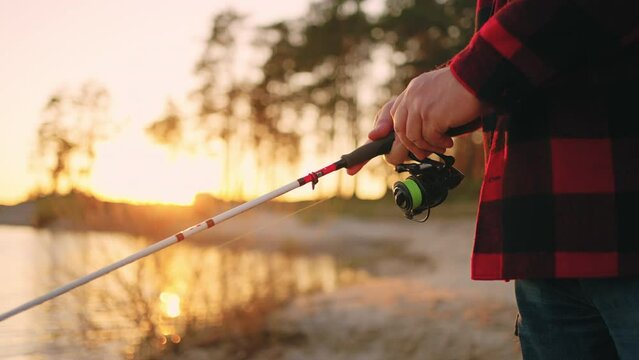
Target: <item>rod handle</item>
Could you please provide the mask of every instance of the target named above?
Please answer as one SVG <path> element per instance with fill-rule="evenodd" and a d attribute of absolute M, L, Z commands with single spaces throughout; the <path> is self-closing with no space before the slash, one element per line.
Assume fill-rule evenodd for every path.
<path fill-rule="evenodd" d="M 386 137 L 363 145 L 349 153 L 341 156 L 341 160 L 345 163 L 345 167 L 351 167 L 372 159 L 377 156 L 389 153 L 395 138 L 395 133 L 393 132 Z"/>
<path fill-rule="evenodd" d="M 341 156 L 341 160 L 345 163 L 345 167 L 351 167 L 372 159 L 377 156 L 389 153 L 395 138 L 395 133 L 393 132 L 384 138 L 362 145 L 353 151 L 347 154 Z M 480 125 L 479 119 L 474 121 L 459 127 L 449 129 L 446 134 L 452 137 L 476 130 Z"/>
<path fill-rule="evenodd" d="M 466 133 L 472 132 L 476 130 L 481 127 L 481 118 L 477 118 L 471 122 L 461 126 L 453 128 L 449 128 L 445 135 L 447 135 L 451 137 L 455 137 Z"/>

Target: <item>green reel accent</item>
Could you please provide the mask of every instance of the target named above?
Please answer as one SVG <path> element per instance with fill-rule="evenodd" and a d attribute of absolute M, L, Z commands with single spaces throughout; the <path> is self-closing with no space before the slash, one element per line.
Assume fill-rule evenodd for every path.
<path fill-rule="evenodd" d="M 415 209 L 419 208 L 422 204 L 423 199 L 421 190 L 419 186 L 415 180 L 408 178 L 403 182 L 407 189 L 408 189 L 411 196 L 412 202 L 412 208 Z"/>

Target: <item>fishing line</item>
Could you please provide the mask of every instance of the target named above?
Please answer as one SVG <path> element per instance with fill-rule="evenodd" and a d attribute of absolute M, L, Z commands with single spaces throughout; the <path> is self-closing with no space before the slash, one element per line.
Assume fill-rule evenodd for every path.
<path fill-rule="evenodd" d="M 122 259 L 59 287 L 41 296 L 35 298 L 1 314 L 0 315 L 0 322 L 59 296 L 109 273 L 119 268 L 157 252 L 167 247 L 180 242 L 198 233 L 211 228 L 218 224 L 243 213 L 261 204 L 285 194 L 310 182 L 314 188 L 321 177 L 343 168 L 350 167 L 363 163 L 375 157 L 389 152 L 394 141 L 394 133 L 385 138 L 365 144 L 348 154 L 342 155 L 339 160 L 317 171 L 311 173 L 279 188 L 250 201 L 244 203 L 203 221 L 191 227 L 166 238 Z"/>
<path fill-rule="evenodd" d="M 250 234 L 255 233 L 259 231 L 267 229 L 284 221 L 285 220 L 295 216 L 302 212 L 314 207 L 334 198 L 334 196 L 330 197 L 316 201 L 302 208 L 297 210 L 293 213 L 282 216 L 274 221 L 273 223 L 259 227 L 256 229 L 250 230 L 218 245 L 213 245 L 219 248 L 226 246 L 247 236 Z"/>
<path fill-rule="evenodd" d="M 396 137 L 392 133 L 386 137 L 361 146 L 350 153 L 341 156 L 340 160 L 259 197 L 232 208 L 166 238 L 120 260 L 70 282 L 8 311 L 0 314 L 0 322 L 5 320 L 70 291 L 124 266 L 148 256 L 243 213 L 261 204 L 276 198 L 309 183 L 314 188 L 320 178 L 343 168 L 350 168 L 363 163 L 377 156 L 389 153 Z M 431 208 L 439 205 L 446 199 L 449 190 L 457 187 L 465 175 L 453 167 L 455 157 L 437 154 L 442 161 L 412 158 L 415 163 L 400 164 L 396 166 L 396 172 L 407 172 L 411 175 L 404 181 L 396 182 L 393 187 L 393 193 L 396 204 L 404 213 L 407 218 L 418 221 L 425 221 L 430 213 Z M 280 222 L 305 210 L 331 199 L 327 198 L 316 202 L 275 221 Z M 223 243 L 219 247 L 226 246 L 256 231 L 252 230 Z M 468 130 L 463 127 L 447 131 L 448 136 L 455 136 Z M 426 218 L 415 219 L 416 215 L 422 214 L 426 210 Z M 257 230 L 265 229 L 273 224 L 269 224 Z"/>
<path fill-rule="evenodd" d="M 8 311 L 0 314 L 0 322 L 5 320 L 70 291 L 124 266 L 148 256 L 243 213 L 261 204 L 276 198 L 309 183 L 314 188 L 320 178 L 343 168 L 350 168 L 363 163 L 377 156 L 389 153 L 395 139 L 394 132 L 386 137 L 361 146 L 350 153 L 341 156 L 340 160 L 259 197 L 232 208 L 166 238 L 120 260 L 70 282 Z M 404 181 L 396 182 L 393 187 L 393 193 L 396 204 L 402 209 L 407 218 L 421 222 L 427 220 L 431 208 L 439 205 L 446 199 L 449 190 L 457 187 L 465 175 L 453 167 L 455 157 L 437 154 L 441 160 L 411 158 L 416 162 L 396 165 L 396 172 L 407 172 L 411 175 Z M 280 222 L 309 208 L 320 204 L 329 199 L 328 198 L 309 205 L 275 221 Z M 257 230 L 253 230 L 223 243 L 219 247 L 226 246 Z M 448 130 L 447 135 L 454 136 L 466 130 L 462 128 Z M 416 215 L 422 214 L 426 210 L 426 218 L 415 219 Z"/>

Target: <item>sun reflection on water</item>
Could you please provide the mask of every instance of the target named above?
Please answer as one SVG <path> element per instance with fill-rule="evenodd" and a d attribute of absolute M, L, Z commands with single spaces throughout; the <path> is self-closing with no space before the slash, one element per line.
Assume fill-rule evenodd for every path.
<path fill-rule="evenodd" d="M 67 323 L 59 323 L 58 333 L 66 333 L 92 347 L 113 344 L 125 358 L 151 358 L 166 351 L 204 341 L 219 341 L 226 336 L 254 336 L 263 332 L 265 320 L 271 313 L 296 296 L 316 292 L 330 292 L 341 286 L 363 280 L 367 277 L 365 272 L 338 265 L 335 257 L 324 255 L 305 255 L 276 250 L 264 251 L 193 246 L 186 243 L 132 264 L 59 300 L 48 308 L 50 318 L 74 318 Z M 40 262 L 57 274 L 68 273 L 72 279 L 114 259 L 118 259 L 148 244 L 144 239 L 113 234 L 46 232 L 51 237 L 46 239 Z M 52 278 L 56 283 L 63 282 L 62 278 Z"/>
<path fill-rule="evenodd" d="M 180 302 L 181 298 L 177 294 L 169 292 L 162 292 L 159 297 L 161 302 L 161 308 L 166 317 L 173 318 L 179 317 L 181 313 Z"/>

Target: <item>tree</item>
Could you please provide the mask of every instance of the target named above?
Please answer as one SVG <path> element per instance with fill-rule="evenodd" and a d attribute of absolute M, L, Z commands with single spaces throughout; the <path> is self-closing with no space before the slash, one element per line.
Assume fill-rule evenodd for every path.
<path fill-rule="evenodd" d="M 169 100 L 166 105 L 166 109 L 164 115 L 159 119 L 149 125 L 145 130 L 148 136 L 150 137 L 159 144 L 171 147 L 178 147 L 182 145 L 184 134 L 184 121 L 177 106 L 174 102 Z"/>
<path fill-rule="evenodd" d="M 393 53 L 390 60 L 395 70 L 395 74 L 387 85 L 391 93 L 396 94 L 403 90 L 411 79 L 422 73 L 433 69 L 444 64 L 449 60 L 467 44 L 473 33 L 474 1 L 468 0 L 427 0 L 423 1 L 387 0 L 385 13 L 378 21 L 376 30 L 377 34 L 376 38 L 382 43 L 391 45 Z"/>
<path fill-rule="evenodd" d="M 80 189 L 86 185 L 86 181 L 91 173 L 95 159 L 95 147 L 96 143 L 108 137 L 112 130 L 108 113 L 110 98 L 108 91 L 102 86 L 93 82 L 87 82 L 74 92 L 61 90 L 54 93 L 46 103 L 43 113 L 43 120 L 38 129 L 37 136 L 37 148 L 35 154 L 34 165 L 46 174 L 51 193 L 61 193 L 67 190 Z"/>
<path fill-rule="evenodd" d="M 360 130 L 359 121 L 362 111 L 359 101 L 358 92 L 361 80 L 364 75 L 363 65 L 370 60 L 369 56 L 372 44 L 370 36 L 370 23 L 361 6 L 363 0 L 324 0 L 313 3 L 304 17 L 295 21 L 277 23 L 265 29 L 275 34 L 271 43 L 272 52 L 261 68 L 265 78 L 258 86 L 264 94 L 269 94 L 270 106 L 276 113 L 281 114 L 288 110 L 296 112 L 300 118 L 314 114 L 315 125 L 312 137 L 315 137 L 318 155 L 332 154 L 354 147 L 360 139 Z M 338 191 L 343 187 L 338 182 Z"/>
<path fill-rule="evenodd" d="M 196 73 L 201 83 L 194 93 L 198 107 L 197 126 L 179 128 L 194 130 L 203 143 L 223 156 L 226 191 L 222 196 L 241 196 L 243 174 L 235 173 L 242 163 L 251 166 L 262 183 L 273 181 L 283 167 L 291 168 L 301 157 L 302 145 L 315 145 L 314 156 L 319 159 L 350 150 L 362 140 L 363 129 L 368 129 L 380 103 L 399 93 L 414 76 L 444 64 L 468 42 L 472 33 L 473 5 L 470 0 L 387 0 L 383 13 L 373 16 L 365 12 L 365 0 L 317 0 L 310 5 L 307 13 L 301 18 L 276 22 L 254 29 L 248 29 L 244 24 L 244 16 L 229 9 L 215 15 L 205 49 L 196 66 Z M 265 53 L 258 78 L 245 76 L 254 69 L 238 68 L 237 53 L 242 53 L 241 49 L 257 57 Z M 355 193 L 354 181 L 343 174 L 338 174 L 337 192 L 344 197 Z M 168 114 L 154 130 L 171 132 L 185 122 Z M 459 152 L 479 151 L 479 146 L 462 137 Z M 237 39 L 252 32 L 256 35 L 252 48 L 248 48 Z M 384 75 L 377 75 L 380 67 L 390 70 Z"/>
<path fill-rule="evenodd" d="M 403 90 L 411 79 L 420 74 L 445 64 L 469 42 L 473 32 L 474 6 L 476 1 L 466 0 L 431 0 L 423 1 L 387 0 L 385 14 L 379 19 L 377 32 L 380 43 L 392 45 L 391 62 L 395 73 L 386 86 L 387 91 L 386 98 Z M 458 159 L 458 167 L 469 176 L 482 176 L 477 170 L 483 168 L 482 149 L 481 144 L 468 135 L 456 138 L 453 153 Z"/>
<path fill-rule="evenodd" d="M 214 18 L 213 23 L 205 49 L 196 66 L 195 72 L 201 80 L 199 88 L 195 90 L 194 95 L 198 103 L 199 110 L 198 115 L 199 122 L 196 129 L 202 136 L 203 143 L 211 145 L 221 144 L 224 165 L 223 174 L 225 191 L 222 195 L 226 197 L 237 196 L 241 197 L 243 189 L 243 184 L 233 179 L 240 179 L 239 174 L 235 174 L 234 164 L 240 161 L 236 158 L 246 155 L 242 138 L 247 136 L 250 127 L 246 114 L 242 114 L 242 109 L 248 106 L 248 86 L 244 80 L 238 78 L 235 67 L 237 40 L 237 34 L 241 32 L 244 16 L 232 10 L 228 10 L 218 13 Z"/>

